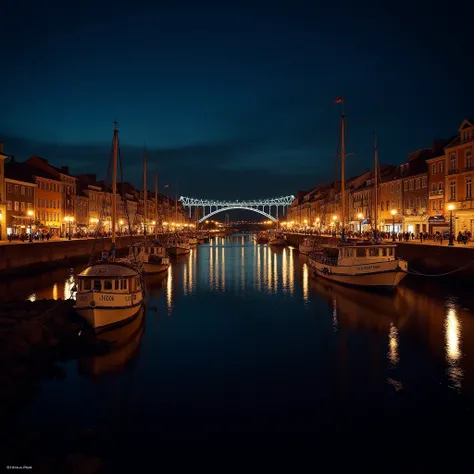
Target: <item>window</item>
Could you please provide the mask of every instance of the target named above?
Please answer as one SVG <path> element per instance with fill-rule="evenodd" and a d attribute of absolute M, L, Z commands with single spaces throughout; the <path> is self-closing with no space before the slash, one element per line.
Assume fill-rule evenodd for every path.
<path fill-rule="evenodd" d="M 32 196 L 33 194 L 32 190 L 33 191 L 31 187 L 28 187 L 27 190 L 27 194 L 28 196 Z"/>
<path fill-rule="evenodd" d="M 422 187 L 425 188 L 427 187 L 427 178 L 428 177 L 424 176 L 422 178 Z"/>
<path fill-rule="evenodd" d="M 102 286 L 101 285 L 101 280 L 94 280 L 94 290 L 97 291 L 101 291 Z"/>
<path fill-rule="evenodd" d="M 25 195 L 26 190 L 25 187 L 26 186 L 21 186 L 21 195 Z"/>
<path fill-rule="evenodd" d="M 7 201 L 7 210 L 10 210 L 11 212 L 12 208 L 12 201 Z"/>
<path fill-rule="evenodd" d="M 37 222 L 38 221 L 42 220 L 41 219 L 41 215 L 39 211 L 36 213 Z"/>
<path fill-rule="evenodd" d="M 41 201 L 41 207 L 45 207 L 44 198 L 42 198 Z"/>
<path fill-rule="evenodd" d="M 432 175 L 436 174 L 436 164 L 432 164 Z"/>
<path fill-rule="evenodd" d="M 428 200 L 425 196 L 423 199 L 423 206 L 426 210 L 427 208 L 427 202 Z"/>
<path fill-rule="evenodd" d="M 438 184 L 438 190 L 441 191 L 443 190 L 443 183 L 441 182 L 439 183 Z"/>
<path fill-rule="evenodd" d="M 409 208 L 412 209 L 413 207 L 413 199 L 411 196 L 409 199 Z"/>
<path fill-rule="evenodd" d="M 439 163 L 439 172 L 441 175 L 444 171 L 444 162 L 442 161 L 440 162 Z"/>
<path fill-rule="evenodd" d="M 356 251 L 357 257 L 365 257 L 366 255 L 366 249 L 364 248 L 356 248 Z"/>
<path fill-rule="evenodd" d="M 456 170 L 456 157 L 454 153 L 452 154 L 451 155 L 450 161 L 451 163 L 451 169 L 452 171 Z"/>
<path fill-rule="evenodd" d="M 401 182 L 398 182 L 397 185 L 397 191 L 400 192 L 401 190 Z"/>
<path fill-rule="evenodd" d="M 441 200 L 439 202 L 439 210 L 443 210 L 444 208 L 444 202 L 445 201 Z"/>
<path fill-rule="evenodd" d="M 91 286 L 92 281 L 89 279 L 85 279 L 81 282 L 83 282 L 83 290 L 87 291 L 90 290 L 91 290 L 92 284 Z"/>
<path fill-rule="evenodd" d="M 41 207 L 41 201 L 39 197 L 37 200 L 37 207 Z"/>
<path fill-rule="evenodd" d="M 421 199 L 422 198 L 418 197 L 416 199 L 416 207 L 419 208 L 421 207 Z"/>
<path fill-rule="evenodd" d="M 451 201 L 455 201 L 456 199 L 456 182 L 454 181 L 453 180 L 450 184 L 450 197 Z"/>
<path fill-rule="evenodd" d="M 41 181 L 41 189 L 44 190 L 45 189 L 45 185 L 44 181 Z"/>
<path fill-rule="evenodd" d="M 409 200 L 407 199 L 405 199 L 405 203 L 404 206 L 405 204 L 405 208 L 406 210 L 409 206 Z"/>
<path fill-rule="evenodd" d="M 407 191 L 408 191 L 408 180 L 405 180 L 404 183 L 404 190 Z"/>
<path fill-rule="evenodd" d="M 382 200 L 381 205 L 381 211 L 385 210 L 384 209 L 384 203 Z"/>
<path fill-rule="evenodd" d="M 13 191 L 13 187 L 11 183 L 8 183 L 7 186 L 7 191 L 8 193 L 12 193 Z"/>
<path fill-rule="evenodd" d="M 410 190 L 414 190 L 414 180 L 412 180 L 414 179 L 410 180 L 409 187 Z"/>
<path fill-rule="evenodd" d="M 436 184 L 437 183 L 432 183 L 432 191 L 436 191 L 436 186 L 437 188 Z"/>
<path fill-rule="evenodd" d="M 15 211 L 19 211 L 19 203 L 20 202 L 16 201 L 14 203 L 14 209 Z"/>
<path fill-rule="evenodd" d="M 389 208 L 389 202 L 387 199 L 386 204 L 386 209 L 388 212 Z"/>
<path fill-rule="evenodd" d="M 104 290 L 112 290 L 113 286 L 112 285 L 112 281 L 110 280 L 104 280 Z"/>
<path fill-rule="evenodd" d="M 435 211 L 436 211 L 437 207 L 436 209 L 436 200 L 433 200 L 432 203 L 432 210 Z"/>
<path fill-rule="evenodd" d="M 469 149 L 466 153 L 466 168 L 471 168 L 472 166 L 472 153 Z"/>
<path fill-rule="evenodd" d="M 21 211 L 25 211 L 26 209 L 26 203 L 22 201 L 20 204 L 21 206 Z"/>
<path fill-rule="evenodd" d="M 379 252 L 379 250 L 376 246 L 375 248 L 369 248 L 369 256 L 373 257 L 377 257 Z"/>
<path fill-rule="evenodd" d="M 15 193 L 18 193 L 19 191 L 19 185 L 14 185 L 14 189 Z"/>
<path fill-rule="evenodd" d="M 417 178 L 415 184 L 416 189 L 420 189 L 421 186 L 421 182 L 420 178 Z"/>
<path fill-rule="evenodd" d="M 472 199 L 472 179 L 470 178 L 466 178 L 466 199 Z"/>

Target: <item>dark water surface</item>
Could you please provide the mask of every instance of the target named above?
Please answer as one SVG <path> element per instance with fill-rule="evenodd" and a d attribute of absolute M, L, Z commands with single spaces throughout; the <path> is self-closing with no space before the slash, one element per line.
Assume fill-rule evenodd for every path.
<path fill-rule="evenodd" d="M 148 278 L 149 304 L 153 308 L 128 325 L 105 336 L 117 340 L 117 350 L 113 354 L 66 363 L 66 379 L 45 382 L 39 394 L 18 420 L 18 429 L 40 432 L 46 450 L 68 450 L 81 431 L 94 430 L 98 445 L 98 453 L 113 473 L 124 461 L 152 459 L 169 441 L 245 442 L 311 441 L 310 457 L 323 454 L 333 459 L 327 469 L 319 463 L 320 472 L 331 472 L 330 465 L 345 458 L 349 449 L 355 448 L 358 458 L 345 459 L 355 472 L 380 455 L 379 471 L 419 472 L 444 460 L 456 462 L 464 451 L 463 440 L 472 429 L 471 404 L 474 391 L 474 322 L 469 283 L 452 287 L 434 279 L 408 280 L 392 294 L 371 293 L 339 286 L 313 277 L 304 257 L 291 248 L 277 249 L 255 244 L 248 235 L 216 238 L 174 262 L 167 275 Z M 35 298 L 68 296 L 72 283 L 64 269 L 52 274 L 8 284 L 7 295 Z"/>

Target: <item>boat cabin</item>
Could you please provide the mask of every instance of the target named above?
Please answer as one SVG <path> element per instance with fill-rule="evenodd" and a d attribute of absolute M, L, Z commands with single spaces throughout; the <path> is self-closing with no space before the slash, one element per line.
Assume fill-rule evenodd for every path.
<path fill-rule="evenodd" d="M 340 246 L 335 249 L 338 253 L 333 257 L 337 257 L 338 264 L 350 265 L 355 264 L 369 264 L 375 262 L 390 261 L 395 259 L 395 253 L 396 245 L 379 244 L 381 245 L 356 245 Z"/>
<path fill-rule="evenodd" d="M 137 272 L 131 267 L 119 265 L 115 265 L 111 268 L 110 264 L 106 265 L 98 265 L 88 268 L 78 276 L 78 293 L 96 292 L 105 293 L 133 293 L 141 290 L 142 286 L 140 278 Z"/>

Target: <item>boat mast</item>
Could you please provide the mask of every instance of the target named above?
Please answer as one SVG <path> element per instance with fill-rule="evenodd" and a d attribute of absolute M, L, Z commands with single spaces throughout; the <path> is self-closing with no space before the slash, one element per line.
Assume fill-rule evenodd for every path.
<path fill-rule="evenodd" d="M 377 240 L 377 222 L 378 200 L 378 159 L 377 140 L 377 136 L 374 132 L 374 202 L 375 206 L 374 213 L 374 236 Z"/>
<path fill-rule="evenodd" d="M 159 220 L 159 216 L 158 191 L 158 174 L 159 173 L 155 172 L 155 205 L 156 211 L 155 230 L 154 229 L 155 236 L 155 240 L 157 237 L 157 229 Z"/>
<path fill-rule="evenodd" d="M 341 206 L 342 204 L 341 219 L 342 225 L 341 240 L 345 242 L 345 155 L 345 122 L 344 105 L 344 101 L 343 97 L 339 97 L 341 98 L 336 99 L 336 103 L 341 103 Z"/>
<path fill-rule="evenodd" d="M 116 238 L 116 211 L 117 201 L 116 197 L 117 189 L 117 169 L 118 147 L 118 124 L 115 120 L 114 125 L 113 152 L 113 161 L 112 172 L 113 170 L 112 179 L 112 247 L 115 248 Z"/>
<path fill-rule="evenodd" d="M 144 148 L 143 160 L 143 164 L 144 178 L 143 176 L 144 182 L 144 193 L 143 197 L 144 201 L 144 234 L 146 238 L 147 232 L 147 189 L 146 168 L 146 149 Z"/>

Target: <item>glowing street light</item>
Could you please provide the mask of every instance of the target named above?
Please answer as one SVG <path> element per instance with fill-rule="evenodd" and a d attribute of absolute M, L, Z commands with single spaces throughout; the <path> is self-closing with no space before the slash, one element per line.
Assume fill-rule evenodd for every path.
<path fill-rule="evenodd" d="M 452 217 L 454 208 L 455 208 L 454 204 L 450 204 L 448 205 L 448 209 L 450 212 L 450 226 L 449 239 L 448 246 L 454 246 L 453 233 L 453 221 Z"/>
<path fill-rule="evenodd" d="M 364 218 L 364 217 L 362 213 L 359 213 L 358 216 L 357 216 L 360 222 L 359 223 L 359 231 L 360 235 L 362 233 L 361 230 L 362 222 Z"/>
<path fill-rule="evenodd" d="M 28 212 L 27 213 L 30 219 L 30 223 L 29 226 L 30 230 L 29 234 L 29 241 L 32 242 L 32 222 L 34 213 L 33 210 L 28 210 Z"/>
<path fill-rule="evenodd" d="M 396 241 L 394 228 L 395 224 L 395 216 L 397 213 L 398 212 L 394 209 L 393 208 L 390 212 L 392 216 L 393 221 L 392 224 L 392 240 L 395 241 L 395 239 Z"/>

